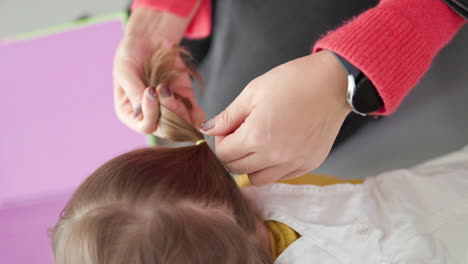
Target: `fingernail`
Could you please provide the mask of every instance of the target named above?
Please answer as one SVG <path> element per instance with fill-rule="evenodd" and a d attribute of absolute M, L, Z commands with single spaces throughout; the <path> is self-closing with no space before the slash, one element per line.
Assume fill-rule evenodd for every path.
<path fill-rule="evenodd" d="M 211 119 L 201 124 L 200 129 L 202 132 L 206 132 L 211 129 L 215 127 L 215 122 L 214 118 Z"/>
<path fill-rule="evenodd" d="M 166 98 L 171 96 L 172 94 L 172 93 L 168 86 L 164 84 L 160 86 L 161 95 L 164 97 L 166 97 Z"/>
<path fill-rule="evenodd" d="M 156 101 L 157 99 L 157 95 L 156 91 L 154 87 L 149 87 L 148 94 L 149 99 L 152 101 Z"/>
<path fill-rule="evenodd" d="M 139 104 L 135 106 L 134 109 L 134 114 L 133 118 L 135 119 L 140 115 L 142 110 L 141 109 L 141 104 Z"/>

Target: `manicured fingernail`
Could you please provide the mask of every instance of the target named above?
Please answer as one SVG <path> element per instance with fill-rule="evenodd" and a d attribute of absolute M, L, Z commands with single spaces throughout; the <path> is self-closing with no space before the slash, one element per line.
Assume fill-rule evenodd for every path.
<path fill-rule="evenodd" d="M 166 97 L 170 97 L 172 94 L 172 93 L 168 86 L 164 84 L 160 86 L 160 89 L 159 87 L 162 96 L 168 98 Z"/>
<path fill-rule="evenodd" d="M 206 132 L 215 127 L 215 122 L 214 118 L 212 119 L 211 119 L 201 124 L 200 129 L 202 132 Z"/>
<path fill-rule="evenodd" d="M 156 101 L 157 99 L 157 95 L 156 91 L 154 87 L 149 87 L 148 94 L 149 99 L 152 101 Z"/>
<path fill-rule="evenodd" d="M 137 119 L 137 118 L 141 113 L 142 109 L 141 111 L 141 104 L 139 104 L 135 106 L 134 109 L 134 114 L 133 118 L 136 119 Z"/>

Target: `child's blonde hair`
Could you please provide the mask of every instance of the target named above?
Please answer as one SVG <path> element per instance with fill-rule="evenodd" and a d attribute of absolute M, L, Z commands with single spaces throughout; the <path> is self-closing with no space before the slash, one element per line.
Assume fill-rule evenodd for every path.
<path fill-rule="evenodd" d="M 57 224 L 50 232 L 56 264 L 112 264 L 201 263 L 205 264 L 216 263 L 272 263 L 268 248 L 259 240 L 258 227 L 261 219 L 243 196 L 231 176 L 206 144 L 177 148 L 146 148 L 133 151 L 114 158 L 96 170 L 75 192 L 63 211 Z M 146 71 L 147 84 L 155 87 L 161 84 L 169 84 L 181 72 L 194 73 L 189 68 L 172 70 L 174 58 L 182 51 L 179 47 L 168 50 L 159 49 L 151 59 Z M 191 125 L 168 110 L 162 107 L 159 125 L 175 141 L 196 141 L 204 137 Z M 191 109 L 189 102 L 185 100 L 186 108 Z"/>

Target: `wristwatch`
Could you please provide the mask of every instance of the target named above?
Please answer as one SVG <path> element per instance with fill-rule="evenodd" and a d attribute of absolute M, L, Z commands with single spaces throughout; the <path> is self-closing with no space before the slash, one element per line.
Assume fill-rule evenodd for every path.
<path fill-rule="evenodd" d="M 341 63 L 346 71 L 348 76 L 347 99 L 348 103 L 354 112 L 360 115 L 365 116 L 368 114 L 375 112 L 385 105 L 384 104 L 383 101 L 373 83 L 357 68 L 355 66 L 339 55 L 333 52 L 332 52 L 337 58 Z"/>
<path fill-rule="evenodd" d="M 463 17 L 463 18 L 468 19 L 468 0 L 444 0 L 445 3 L 452 9 L 457 13 Z"/>

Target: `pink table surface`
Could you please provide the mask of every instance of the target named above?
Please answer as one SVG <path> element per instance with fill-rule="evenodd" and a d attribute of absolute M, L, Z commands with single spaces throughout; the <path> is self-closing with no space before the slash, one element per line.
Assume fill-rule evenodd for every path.
<path fill-rule="evenodd" d="M 115 49 L 123 34 L 123 26 L 121 21 L 112 21 L 34 39 L 0 45 L 0 113 L 2 122 L 0 126 L 0 263 L 35 263 L 39 264 L 51 263 L 51 254 L 46 232 L 54 222 L 72 190 L 86 177 L 101 164 L 113 157 L 128 150 L 145 145 L 145 138 L 122 125 L 114 113 L 112 98 L 112 66 Z"/>

